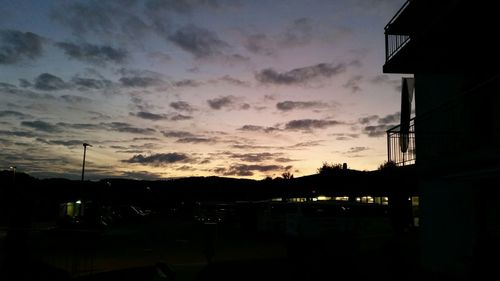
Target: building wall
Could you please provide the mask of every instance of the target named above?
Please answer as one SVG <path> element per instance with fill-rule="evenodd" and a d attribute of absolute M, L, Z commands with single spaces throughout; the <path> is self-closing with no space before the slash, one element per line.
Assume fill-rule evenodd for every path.
<path fill-rule="evenodd" d="M 492 270 L 487 258 L 491 253 L 490 248 L 500 249 L 500 224 L 498 219 L 500 212 L 500 204 L 495 204 L 498 192 L 494 183 L 500 179 L 500 92 L 498 76 L 489 74 L 471 74 L 465 70 L 461 72 L 451 68 L 446 71 L 433 71 L 430 66 L 428 70 L 421 70 L 415 73 L 416 126 L 417 167 L 419 171 L 420 183 L 422 264 L 426 270 L 448 276 L 457 280 L 474 280 L 477 275 Z"/>

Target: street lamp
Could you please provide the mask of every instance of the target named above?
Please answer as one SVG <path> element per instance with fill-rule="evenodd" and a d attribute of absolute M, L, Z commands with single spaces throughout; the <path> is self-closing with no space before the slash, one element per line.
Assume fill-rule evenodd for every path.
<path fill-rule="evenodd" d="M 13 172 L 13 184 L 15 184 L 16 170 L 16 166 L 10 166 L 9 169 L 11 169 Z"/>
<path fill-rule="evenodd" d="M 88 146 L 92 147 L 93 146 L 87 143 L 83 143 L 84 151 L 83 157 L 82 174 L 81 181 L 83 182 L 84 180 L 84 176 L 85 164 L 86 150 L 87 146 Z"/>

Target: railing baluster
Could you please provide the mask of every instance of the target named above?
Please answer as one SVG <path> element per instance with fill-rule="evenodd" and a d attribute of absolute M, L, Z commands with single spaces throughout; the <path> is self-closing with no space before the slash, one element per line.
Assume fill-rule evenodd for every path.
<path fill-rule="evenodd" d="M 406 165 L 410 164 L 414 164 L 416 159 L 415 136 L 414 126 L 415 118 L 411 118 L 410 121 L 408 140 L 408 147 L 406 152 L 401 152 L 400 141 L 400 137 L 401 133 L 400 128 L 400 124 L 394 127 L 387 130 L 387 137 L 388 145 L 387 143 L 388 151 L 388 161 L 392 161 L 398 166 Z"/>

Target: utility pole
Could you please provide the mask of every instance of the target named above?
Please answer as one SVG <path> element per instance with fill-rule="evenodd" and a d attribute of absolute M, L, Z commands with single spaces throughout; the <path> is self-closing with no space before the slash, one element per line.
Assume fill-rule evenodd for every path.
<path fill-rule="evenodd" d="M 92 147 L 93 146 L 87 143 L 83 143 L 84 151 L 83 158 L 82 173 L 81 180 L 83 183 L 84 179 L 84 174 L 85 166 L 86 150 L 87 146 L 88 146 Z"/>

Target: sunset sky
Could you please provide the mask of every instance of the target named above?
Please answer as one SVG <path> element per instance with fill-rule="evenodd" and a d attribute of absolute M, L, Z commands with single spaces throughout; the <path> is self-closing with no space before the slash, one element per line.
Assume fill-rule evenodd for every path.
<path fill-rule="evenodd" d="M 0 170 L 15 165 L 18 170 L 40 178 L 53 177 L 80 178 L 84 141 L 94 146 L 87 148 L 86 179 L 117 177 L 148 179 L 209 175 L 260 179 L 279 176 L 287 170 L 297 177 L 315 173 L 322 163 L 347 163 L 351 169 L 374 170 L 387 159 L 385 130 L 399 122 L 401 75 L 383 75 L 384 51 L 384 26 L 405 1 L 401 0 L 125 0 L 89 1 L 0 0 Z"/>

